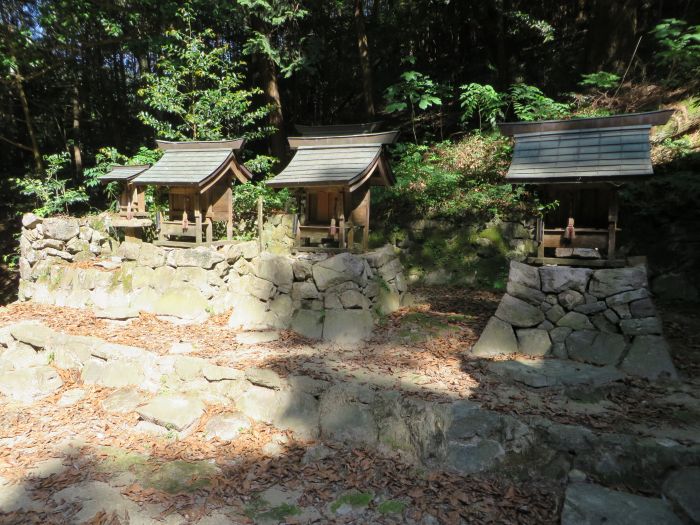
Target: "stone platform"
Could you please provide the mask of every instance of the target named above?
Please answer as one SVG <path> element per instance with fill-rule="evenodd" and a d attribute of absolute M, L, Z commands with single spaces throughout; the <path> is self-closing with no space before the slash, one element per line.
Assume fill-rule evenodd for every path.
<path fill-rule="evenodd" d="M 651 379 L 676 379 L 677 373 L 670 358 L 668 346 L 662 334 L 662 326 L 649 291 L 646 270 L 643 266 L 597 270 L 562 266 L 550 266 L 536 267 L 511 261 L 507 291 L 472 351 L 473 355 L 483 357 L 514 354 L 521 354 L 531 357 L 551 357 L 619 371 L 624 374 Z M 516 373 L 525 366 L 509 365 L 498 365 L 503 371 Z"/>
<path fill-rule="evenodd" d="M 119 242 L 110 237 L 104 222 L 99 219 L 52 218 L 44 219 L 29 214 L 24 217 L 21 239 L 19 299 L 44 304 L 94 309 L 102 318 L 130 319 L 142 311 L 170 318 L 179 322 L 201 322 L 211 315 L 230 312 L 229 326 L 251 330 L 291 328 L 306 337 L 352 344 L 370 338 L 377 314 L 391 313 L 411 301 L 398 251 L 390 246 L 366 254 L 310 254 L 294 256 L 261 250 L 257 241 L 240 242 L 228 245 L 191 248 L 167 248 L 140 242 Z"/>

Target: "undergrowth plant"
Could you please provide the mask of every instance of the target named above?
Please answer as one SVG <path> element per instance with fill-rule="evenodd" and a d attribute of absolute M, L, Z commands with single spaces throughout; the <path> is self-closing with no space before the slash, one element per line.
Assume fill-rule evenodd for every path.
<path fill-rule="evenodd" d="M 439 106 L 443 103 L 439 95 L 440 86 L 429 77 L 421 72 L 410 70 L 401 74 L 399 82 L 388 87 L 385 92 L 384 97 L 387 104 L 385 110 L 388 113 L 393 113 L 402 112 L 409 108 L 413 135 L 416 143 L 418 142 L 416 128 L 416 116 L 417 112 L 425 110 L 433 106 Z"/>
<path fill-rule="evenodd" d="M 70 155 L 66 152 L 43 156 L 45 167 L 44 173 L 31 172 L 20 178 L 13 178 L 12 182 L 22 195 L 29 196 L 33 203 L 33 212 L 37 215 L 43 217 L 58 214 L 69 214 L 73 207 L 88 202 L 89 198 L 84 186 L 74 184 L 69 174 L 70 168 Z"/>

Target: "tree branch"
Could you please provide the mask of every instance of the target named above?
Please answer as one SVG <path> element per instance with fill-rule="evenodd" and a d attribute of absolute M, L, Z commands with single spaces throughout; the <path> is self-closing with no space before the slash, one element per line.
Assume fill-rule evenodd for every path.
<path fill-rule="evenodd" d="M 0 140 L 10 144 L 18 148 L 31 152 L 33 152 L 32 148 L 23 144 L 16 142 L 1 135 L 0 136 Z"/>

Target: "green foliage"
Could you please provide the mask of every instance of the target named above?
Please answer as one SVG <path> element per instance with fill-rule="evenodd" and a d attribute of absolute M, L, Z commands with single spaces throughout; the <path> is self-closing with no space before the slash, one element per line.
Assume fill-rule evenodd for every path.
<path fill-rule="evenodd" d="M 443 143 L 431 147 L 407 143 L 395 145 L 392 166 L 398 182 L 391 188 L 378 188 L 373 194 L 375 208 L 389 219 L 404 222 L 427 218 L 443 218 L 458 219 L 476 216 L 487 218 L 529 209 L 526 204 L 530 197 L 521 186 L 513 186 L 505 183 L 504 178 L 510 155 L 510 142 L 499 135 L 485 135 L 475 132 L 457 144 Z"/>
<path fill-rule="evenodd" d="M 463 111 L 461 118 L 462 123 L 467 122 L 476 113 L 478 117 L 478 126 L 479 130 L 483 130 L 485 123 L 491 128 L 495 128 L 497 119 L 503 118 L 503 109 L 507 104 L 504 94 L 498 92 L 490 85 L 484 85 L 476 83 L 471 83 L 460 87 L 460 104 Z"/>
<path fill-rule="evenodd" d="M 661 50 L 655 54 L 655 59 L 660 66 L 666 69 L 668 75 L 667 80 L 671 85 L 680 85 L 689 80 L 697 81 L 700 71 L 700 25 L 689 26 L 686 21 L 673 18 L 665 19 L 652 30 L 652 34 Z"/>
<path fill-rule="evenodd" d="M 306 59 L 300 50 L 305 41 L 304 37 L 292 39 L 284 37 L 285 31 L 303 19 L 308 15 L 308 11 L 298 3 L 285 0 L 238 0 L 237 4 L 244 8 L 248 17 L 253 17 L 261 23 L 251 26 L 249 36 L 243 48 L 244 53 L 251 55 L 258 54 L 266 57 L 274 63 L 285 78 L 289 78 L 293 73 L 305 65 Z"/>
<path fill-rule="evenodd" d="M 582 76 L 582 80 L 579 82 L 579 86 L 592 88 L 603 92 L 611 90 L 617 87 L 620 82 L 620 76 L 614 73 L 603 71 L 599 71 L 594 73 L 584 74 Z"/>
<path fill-rule="evenodd" d="M 544 20 L 535 18 L 529 14 L 521 11 L 514 11 L 509 15 L 516 23 L 534 32 L 540 36 L 542 40 L 542 43 L 548 43 L 554 41 L 555 37 L 555 29 L 551 24 Z"/>
<path fill-rule="evenodd" d="M 215 33 L 208 29 L 196 34 L 192 29 L 194 14 L 187 5 L 178 11 L 180 20 L 186 26 L 186 30 L 172 29 L 166 32 L 167 42 L 162 48 L 156 67 L 158 72 L 144 74 L 145 85 L 138 92 L 150 110 L 141 112 L 139 118 L 154 129 L 159 137 L 176 140 L 214 140 L 241 136 L 260 137 L 270 133 L 270 129 L 259 124 L 269 111 L 267 106 L 255 108 L 252 100 L 261 90 L 244 88 L 243 62 L 231 61 L 227 46 L 214 46 Z"/>
<path fill-rule="evenodd" d="M 417 111 L 423 111 L 431 107 L 442 105 L 442 99 L 438 96 L 440 88 L 438 84 L 425 74 L 415 71 L 406 71 L 400 75 L 401 81 L 390 86 L 386 90 L 384 96 L 386 103 L 385 112 L 392 113 L 402 112 L 409 108 L 415 143 L 417 143 L 417 137 L 415 124 Z"/>
<path fill-rule="evenodd" d="M 121 153 L 114 147 L 106 147 L 98 150 L 95 156 L 95 165 L 84 170 L 83 174 L 86 187 L 98 195 L 104 195 L 112 207 L 116 206 L 118 196 L 121 190 L 121 184 L 115 181 L 105 184 L 99 181 L 99 177 L 107 173 L 115 165 L 131 165 L 154 164 L 163 154 L 161 150 L 141 147 L 134 156 L 129 157 Z M 154 188 L 150 187 L 146 189 L 146 200 L 147 204 L 153 203 L 154 195 Z"/>
<path fill-rule="evenodd" d="M 550 98 L 545 96 L 540 89 L 534 86 L 523 84 L 516 84 L 510 87 L 510 94 L 514 112 L 518 119 L 524 121 L 528 121 L 554 119 L 558 119 L 566 117 L 570 114 L 571 108 L 568 104 L 557 102 Z"/>
<path fill-rule="evenodd" d="M 33 212 L 42 217 L 64 213 L 69 214 L 72 206 L 88 202 L 88 195 L 84 186 L 73 186 L 70 178 L 67 173 L 70 166 L 70 159 L 67 152 L 43 156 L 46 167 L 44 174 L 29 173 L 20 178 L 13 178 L 12 182 L 22 195 L 32 198 L 34 207 Z"/>
<path fill-rule="evenodd" d="M 264 183 L 275 175 L 271 171 L 277 161 L 274 157 L 260 155 L 246 162 L 246 167 L 258 176 L 262 176 L 262 180 L 245 184 L 236 184 L 233 188 L 233 217 L 239 221 L 238 226 L 237 237 L 244 239 L 254 238 L 257 234 L 256 230 L 257 220 L 257 201 L 260 196 L 263 200 L 263 208 L 266 215 L 289 208 L 291 201 L 291 195 L 288 189 L 276 190 Z"/>

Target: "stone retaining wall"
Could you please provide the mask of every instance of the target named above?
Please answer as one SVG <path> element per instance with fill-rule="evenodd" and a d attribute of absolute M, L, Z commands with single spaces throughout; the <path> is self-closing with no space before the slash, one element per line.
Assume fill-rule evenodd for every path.
<path fill-rule="evenodd" d="M 668 346 L 662 335 L 662 324 L 656 312 L 648 286 L 646 268 L 642 266 L 613 269 L 594 269 L 559 266 L 535 267 L 511 261 L 507 291 L 472 351 L 476 355 L 485 357 L 517 353 L 537 357 L 551 356 L 601 366 L 617 367 L 626 374 L 654 379 L 663 377 L 676 378 L 677 374 L 670 358 Z"/>
<path fill-rule="evenodd" d="M 19 299 L 54 305 L 93 308 L 102 318 L 125 319 L 137 316 L 139 311 L 190 321 L 197 321 L 231 310 L 230 326 L 251 330 L 291 328 L 310 338 L 321 338 L 342 342 L 355 342 L 370 336 L 376 314 L 392 312 L 410 300 L 397 250 L 387 246 L 377 251 L 359 255 L 344 253 L 336 255 L 313 253 L 294 256 L 260 252 L 256 240 L 218 247 L 164 248 L 148 243 L 125 242 L 119 244 L 105 232 L 105 221 L 68 218 L 41 219 L 27 214 L 22 222 Z M 281 221 L 275 228 L 285 229 Z"/>
<path fill-rule="evenodd" d="M 667 439 L 595 433 L 589 428 L 555 423 L 537 416 L 518 417 L 484 408 L 470 400 L 429 401 L 398 390 L 389 390 L 362 382 L 334 380 L 328 376 L 293 375 L 283 376 L 270 369 L 218 366 L 211 360 L 185 354 L 176 345 L 164 355 L 87 336 L 74 336 L 57 332 L 36 321 L 24 321 L 0 328 L 0 394 L 26 405 L 55 393 L 64 385 L 57 370 L 76 370 L 85 384 L 115 389 L 101 404 L 106 412 L 138 413 L 139 419 L 133 430 L 160 433 L 177 432 L 182 438 L 198 426 L 206 404 L 227 406 L 233 411 L 227 416 L 236 432 L 250 419 L 291 431 L 300 439 L 320 439 L 395 451 L 410 461 L 429 468 L 448 469 L 467 474 L 503 468 L 512 474 L 519 472 L 528 480 L 534 469 L 541 469 L 549 476 L 564 476 L 573 467 L 594 475 L 600 482 L 625 483 L 648 492 L 659 491 L 665 476 L 677 467 L 700 464 L 700 445 L 685 446 Z"/>

